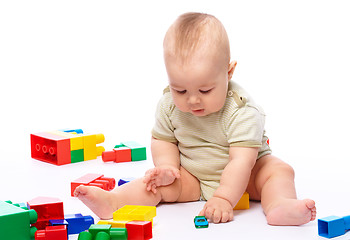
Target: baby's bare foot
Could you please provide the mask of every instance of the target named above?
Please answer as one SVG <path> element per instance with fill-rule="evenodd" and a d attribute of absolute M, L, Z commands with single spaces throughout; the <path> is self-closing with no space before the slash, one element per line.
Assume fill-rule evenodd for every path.
<path fill-rule="evenodd" d="M 296 226 L 305 224 L 316 219 L 316 211 L 315 202 L 310 199 L 299 200 L 295 199 L 284 199 L 274 203 L 269 209 L 266 214 L 266 218 L 269 225 L 285 225 Z"/>
<path fill-rule="evenodd" d="M 91 186 L 85 186 L 81 185 L 76 188 L 76 189 L 74 193 L 74 196 L 79 198 L 82 202 L 94 212 L 99 218 L 104 219 L 109 219 L 113 217 L 113 212 L 117 210 L 114 206 L 113 197 L 114 197 L 112 192 L 109 192 L 97 187 Z"/>

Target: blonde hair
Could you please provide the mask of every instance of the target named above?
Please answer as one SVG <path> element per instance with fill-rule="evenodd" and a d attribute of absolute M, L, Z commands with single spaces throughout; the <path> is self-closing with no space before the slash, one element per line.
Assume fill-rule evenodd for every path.
<path fill-rule="evenodd" d="M 216 51 L 220 56 L 224 57 L 225 62 L 229 63 L 230 59 L 230 50 L 228 37 L 225 29 L 221 22 L 215 17 L 209 14 L 190 12 L 181 15 L 169 29 L 165 36 L 163 44 L 165 56 L 169 55 L 174 56 L 179 60 L 183 62 L 186 61 L 196 53 L 196 50 L 205 48 Z"/>

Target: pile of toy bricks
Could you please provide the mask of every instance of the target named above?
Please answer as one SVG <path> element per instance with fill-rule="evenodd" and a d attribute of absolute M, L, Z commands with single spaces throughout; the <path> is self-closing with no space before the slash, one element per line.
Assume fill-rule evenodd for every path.
<path fill-rule="evenodd" d="M 63 202 L 56 198 L 44 197 L 38 197 L 27 202 L 27 204 L 13 204 L 9 201 L 5 202 L 0 201 L 0 239 L 13 240 L 67 240 L 69 234 L 77 234 L 88 229 L 94 223 L 94 219 L 90 216 L 84 216 L 81 214 L 70 214 L 64 215 L 63 206 Z"/>
<path fill-rule="evenodd" d="M 90 216 L 82 216 L 82 214 L 69 214 L 65 215 L 63 208 L 63 202 L 56 198 L 46 197 L 38 197 L 27 202 L 29 209 L 33 209 L 38 213 L 38 218 L 37 223 L 33 224 L 38 230 L 35 234 L 35 240 L 66 240 L 70 234 L 77 234 L 89 228 L 91 224 L 94 224 L 94 219 Z"/>
<path fill-rule="evenodd" d="M 146 160 L 146 147 L 143 146 L 133 141 L 127 141 L 117 145 L 114 147 L 113 151 L 106 151 L 102 153 L 102 160 L 105 162 L 111 161 L 118 162 L 126 162 L 137 161 Z"/>
<path fill-rule="evenodd" d="M 113 220 L 109 221 L 99 221 L 98 224 L 91 225 L 88 232 L 84 232 L 80 233 L 78 239 L 82 240 L 146 240 L 152 238 L 152 229 L 153 219 L 156 215 L 156 207 L 148 206 L 144 206 L 126 205 L 113 213 Z"/>
<path fill-rule="evenodd" d="M 103 134 L 84 134 L 81 129 L 75 129 L 71 130 L 61 130 L 31 134 L 31 154 L 32 158 L 57 165 L 62 165 L 72 163 L 81 162 L 94 159 L 101 155 L 103 151 L 105 151 L 104 147 L 95 145 L 104 142 L 105 139 Z"/>

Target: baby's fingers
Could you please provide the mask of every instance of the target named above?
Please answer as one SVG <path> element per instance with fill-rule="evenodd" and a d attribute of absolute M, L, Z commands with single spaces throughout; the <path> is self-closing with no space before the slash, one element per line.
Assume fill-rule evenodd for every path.
<path fill-rule="evenodd" d="M 180 178 L 180 174 L 179 170 L 173 170 L 172 172 L 174 177 L 176 178 Z"/>
<path fill-rule="evenodd" d="M 152 176 L 148 175 L 146 176 L 144 176 L 143 181 L 143 183 L 145 183 L 147 187 L 153 184 L 154 182 L 154 178 L 153 180 Z"/>
<path fill-rule="evenodd" d="M 225 223 L 226 222 L 232 221 L 233 219 L 233 213 L 231 212 L 224 212 L 222 213 L 221 222 Z"/>
<path fill-rule="evenodd" d="M 212 222 L 214 222 L 213 216 L 214 214 L 215 209 L 214 209 L 210 207 L 206 207 L 201 211 L 200 215 L 202 216 L 206 216 L 205 217 Z"/>
<path fill-rule="evenodd" d="M 151 191 L 155 194 L 157 193 L 156 185 L 154 184 L 153 183 Z"/>
<path fill-rule="evenodd" d="M 151 191 L 152 187 L 152 186 L 149 182 L 146 186 L 146 190 L 149 191 Z"/>
<path fill-rule="evenodd" d="M 205 208 L 204 208 L 199 212 L 198 216 L 204 216 Z"/>
<path fill-rule="evenodd" d="M 222 218 L 222 212 L 218 209 L 216 209 L 212 215 L 212 220 L 214 223 L 218 223 L 221 222 Z"/>

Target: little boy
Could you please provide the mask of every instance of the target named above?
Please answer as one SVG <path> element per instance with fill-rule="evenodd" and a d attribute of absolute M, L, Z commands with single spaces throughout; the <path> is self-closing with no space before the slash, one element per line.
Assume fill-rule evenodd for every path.
<path fill-rule="evenodd" d="M 228 37 L 222 23 L 212 15 L 197 13 L 187 13 L 180 16 L 169 29 L 164 40 L 164 57 L 169 83 L 157 108 L 156 121 L 152 134 L 151 150 L 155 168 L 148 170 L 143 178 L 132 181 L 110 192 L 94 187 L 79 186 L 74 194 L 87 205 L 98 216 L 103 219 L 111 218 L 114 211 L 127 204 L 144 205 L 156 205 L 162 202 L 182 202 L 208 200 L 199 214 L 205 216 L 214 223 L 233 221 L 233 208 L 246 190 L 249 194 L 251 200 L 260 200 L 269 225 L 302 225 L 315 219 L 316 215 L 315 201 L 309 199 L 297 200 L 294 182 L 294 171 L 290 166 L 271 154 L 264 131 L 264 114 L 262 110 L 239 85 L 231 81 L 232 76 L 237 62 L 230 62 L 230 50 Z"/>

